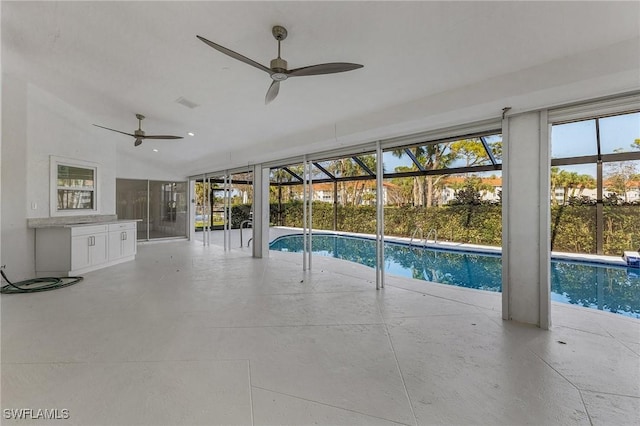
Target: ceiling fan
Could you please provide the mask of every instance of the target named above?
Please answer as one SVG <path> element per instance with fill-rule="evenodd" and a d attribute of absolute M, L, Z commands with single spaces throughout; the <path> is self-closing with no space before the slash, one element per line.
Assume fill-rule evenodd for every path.
<path fill-rule="evenodd" d="M 135 114 L 139 122 L 139 129 L 135 130 L 133 134 L 117 130 L 94 124 L 93 125 L 97 127 L 127 135 L 135 138 L 134 146 L 139 146 L 144 139 L 182 139 L 182 136 L 162 135 L 146 135 L 144 131 L 141 128 L 141 121 L 146 117 L 140 114 Z"/>
<path fill-rule="evenodd" d="M 284 27 L 277 25 L 272 28 L 272 33 L 278 44 L 278 57 L 274 59 L 270 62 L 270 67 L 267 67 L 240 54 L 208 40 L 198 35 L 197 38 L 213 48 L 231 57 L 268 73 L 273 81 L 269 87 L 265 97 L 265 105 L 274 100 L 278 94 L 280 82 L 285 80 L 290 77 L 306 76 L 337 73 L 358 69 L 363 67 L 363 65 L 351 63 L 328 63 L 320 64 L 289 70 L 287 68 L 287 61 L 281 58 L 280 53 L 281 49 L 280 44 L 282 40 L 286 39 L 288 33 Z"/>

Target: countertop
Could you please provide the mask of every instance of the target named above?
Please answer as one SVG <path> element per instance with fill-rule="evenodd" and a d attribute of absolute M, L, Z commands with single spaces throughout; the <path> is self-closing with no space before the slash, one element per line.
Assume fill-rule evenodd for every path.
<path fill-rule="evenodd" d="M 27 227 L 32 229 L 45 228 L 78 227 L 83 226 L 107 225 L 111 224 L 142 221 L 142 219 L 117 219 L 117 215 L 94 215 L 90 216 L 71 216 L 47 218 L 35 218 L 27 219 Z"/>

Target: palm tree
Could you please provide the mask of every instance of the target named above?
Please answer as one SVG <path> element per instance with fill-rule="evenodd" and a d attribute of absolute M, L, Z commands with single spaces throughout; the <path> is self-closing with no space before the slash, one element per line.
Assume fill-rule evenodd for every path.
<path fill-rule="evenodd" d="M 338 199 L 342 205 L 346 205 L 350 204 L 355 205 L 359 204 L 362 200 L 362 196 L 366 187 L 365 181 L 340 181 L 338 184 Z M 363 171 L 361 167 L 350 157 L 346 157 L 331 161 L 327 167 L 326 165 L 327 170 L 337 177 L 350 177 L 361 176 Z M 373 155 L 362 155 L 357 157 L 371 170 L 376 171 L 376 157 Z"/>
<path fill-rule="evenodd" d="M 458 153 L 451 150 L 451 142 L 446 143 L 432 144 L 410 148 L 413 154 L 425 170 L 435 170 L 445 168 L 458 157 Z M 425 206 L 432 206 L 435 193 L 444 175 L 414 176 L 414 192 L 413 190 L 414 205 Z M 407 154 L 402 150 L 394 150 L 392 154 L 399 158 Z M 412 165 L 410 170 L 418 170 L 417 165 Z"/>
<path fill-rule="evenodd" d="M 582 174 L 578 176 L 578 187 L 579 191 L 577 195 L 579 197 L 581 197 L 585 189 L 592 189 L 596 188 L 596 180 L 593 176 L 586 174 Z"/>
<path fill-rule="evenodd" d="M 556 195 L 555 196 L 556 188 L 561 185 L 559 173 L 560 171 L 559 167 L 551 167 L 550 179 L 551 205 L 557 205 L 558 203 Z"/>
<path fill-rule="evenodd" d="M 349 177 L 357 175 L 357 165 L 352 159 L 347 157 L 331 161 L 329 165 L 325 168 L 336 177 Z M 346 182 L 338 182 L 338 202 L 343 205 L 348 205 L 348 190 Z"/>

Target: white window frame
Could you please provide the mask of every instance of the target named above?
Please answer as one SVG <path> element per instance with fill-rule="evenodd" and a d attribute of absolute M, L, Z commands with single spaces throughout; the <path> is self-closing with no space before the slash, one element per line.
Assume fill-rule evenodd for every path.
<path fill-rule="evenodd" d="M 100 165 L 96 163 L 87 161 L 61 157 L 50 155 L 50 217 L 90 215 L 100 213 L 100 185 L 101 181 L 100 172 Z M 59 210 L 57 201 L 58 191 L 58 166 L 61 165 L 89 169 L 94 170 L 94 187 L 78 188 L 83 191 L 93 191 L 93 209 L 85 209 Z"/>

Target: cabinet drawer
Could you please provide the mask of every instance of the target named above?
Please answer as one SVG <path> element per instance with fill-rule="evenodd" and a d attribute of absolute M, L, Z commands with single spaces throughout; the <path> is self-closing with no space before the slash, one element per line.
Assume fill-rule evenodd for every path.
<path fill-rule="evenodd" d="M 127 223 L 123 223 L 109 224 L 108 226 L 109 232 L 116 231 L 128 230 L 132 229 L 136 229 L 136 222 L 125 222 Z"/>
<path fill-rule="evenodd" d="M 86 235 L 90 235 L 107 232 L 108 228 L 108 225 L 94 225 L 90 226 L 75 226 L 71 228 L 71 235 L 74 236 Z"/>

